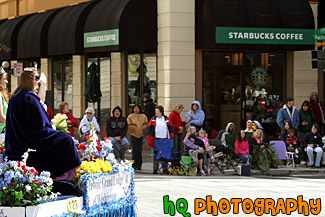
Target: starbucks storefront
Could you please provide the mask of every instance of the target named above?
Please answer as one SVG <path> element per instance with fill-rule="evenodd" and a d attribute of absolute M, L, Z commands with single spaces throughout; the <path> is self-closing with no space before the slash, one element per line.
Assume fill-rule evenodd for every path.
<path fill-rule="evenodd" d="M 277 19 L 276 15 L 281 14 L 280 5 L 266 1 L 255 1 L 251 4 L 234 3 L 233 7 L 222 1 L 203 0 L 197 2 L 196 39 L 197 58 L 202 57 L 202 70 L 201 74 L 202 84 L 202 104 L 206 117 L 204 125 L 207 131 L 224 129 L 228 122 L 234 122 L 236 130 L 245 129 L 247 120 L 258 120 L 262 125 L 271 139 L 279 137 L 279 130 L 276 123 L 277 112 L 282 106 L 287 96 L 292 95 L 293 69 L 293 51 L 302 50 L 310 50 L 314 48 L 312 37 L 314 30 L 312 10 L 305 10 L 305 14 L 299 14 L 307 19 L 303 22 L 290 23 Z M 258 23 L 258 14 L 263 14 L 273 21 Z M 251 11 L 262 5 L 266 6 L 258 9 L 261 11 Z M 274 9 L 273 15 L 268 9 L 266 5 Z M 293 11 L 289 11 L 283 17 L 289 16 Z M 204 16 L 199 11 L 205 11 Z M 210 16 L 209 23 L 206 14 Z M 204 22 L 199 18 L 204 17 Z M 222 20 L 220 13 L 224 15 Z"/>

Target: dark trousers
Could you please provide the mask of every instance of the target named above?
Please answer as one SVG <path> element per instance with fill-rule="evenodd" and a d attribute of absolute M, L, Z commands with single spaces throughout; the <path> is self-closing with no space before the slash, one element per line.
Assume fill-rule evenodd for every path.
<path fill-rule="evenodd" d="M 143 137 L 137 138 L 133 136 L 130 136 L 131 143 L 132 147 L 132 160 L 134 160 L 133 167 L 133 168 L 137 169 L 141 169 L 142 165 L 142 147 Z"/>

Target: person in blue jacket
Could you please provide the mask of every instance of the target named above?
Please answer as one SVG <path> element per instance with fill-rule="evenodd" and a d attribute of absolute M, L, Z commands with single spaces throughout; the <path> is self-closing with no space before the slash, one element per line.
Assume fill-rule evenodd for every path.
<path fill-rule="evenodd" d="M 277 123 L 281 130 L 284 128 L 285 124 L 287 121 L 291 121 L 292 124 L 295 130 L 297 130 L 299 123 L 299 112 L 294 105 L 294 100 L 292 97 L 288 97 L 287 100 L 287 104 L 282 107 L 278 112 L 277 117 Z"/>
<path fill-rule="evenodd" d="M 205 118 L 205 114 L 201 108 L 200 102 L 198 101 L 194 101 L 191 105 L 191 110 L 187 113 L 186 118 L 186 120 L 190 125 L 195 127 L 197 131 L 197 132 L 203 127 L 203 123 Z"/>

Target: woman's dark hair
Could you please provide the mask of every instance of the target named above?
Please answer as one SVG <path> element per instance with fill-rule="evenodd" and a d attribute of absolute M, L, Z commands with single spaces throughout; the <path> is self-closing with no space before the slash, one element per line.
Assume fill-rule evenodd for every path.
<path fill-rule="evenodd" d="M 313 127 L 317 129 L 318 132 L 319 129 L 319 125 L 317 124 L 313 124 Z"/>
<path fill-rule="evenodd" d="M 241 137 L 241 136 L 241 131 L 238 133 L 237 140 L 240 144 L 242 141 L 247 141 L 246 135 L 246 133 L 244 138 Z"/>
<path fill-rule="evenodd" d="M 134 108 L 137 107 L 139 108 L 139 113 L 142 114 L 143 112 L 140 104 L 135 104 L 132 109 L 132 113 L 134 113 Z"/>
<path fill-rule="evenodd" d="M 287 122 L 289 125 L 290 130 L 291 129 L 295 129 L 294 128 L 291 121 L 287 121 L 286 123 L 285 121 L 285 125 Z M 282 136 L 286 131 L 286 129 L 284 124 L 284 127 L 281 132 Z"/>
<path fill-rule="evenodd" d="M 310 112 L 311 111 L 311 107 L 310 102 L 306 100 L 306 101 L 303 102 L 301 106 L 301 110 L 303 110 L 303 106 L 306 105 L 308 106 L 308 110 L 306 111 Z"/>
<path fill-rule="evenodd" d="M 164 107 L 161 105 L 157 105 L 155 108 L 159 110 L 162 114 L 163 116 L 164 114 Z"/>

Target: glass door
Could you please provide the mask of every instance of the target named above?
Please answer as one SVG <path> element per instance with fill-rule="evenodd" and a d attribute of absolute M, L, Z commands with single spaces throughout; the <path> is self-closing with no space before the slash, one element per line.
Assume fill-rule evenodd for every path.
<path fill-rule="evenodd" d="M 244 114 L 245 105 L 241 96 L 243 96 L 243 78 L 245 74 L 245 70 L 243 64 L 243 53 L 208 52 L 204 54 L 203 89 L 203 108 L 206 114 L 206 119 L 204 123 L 206 129 L 209 133 L 212 130 L 219 130 L 224 129 L 228 122 L 233 122 L 237 129 L 241 128 L 242 119 L 244 119 L 245 113 Z"/>
<path fill-rule="evenodd" d="M 205 52 L 203 58 L 203 108 L 206 114 L 205 127 L 209 133 L 212 129 L 217 131 L 224 129 L 228 122 L 234 122 L 237 132 L 241 129 L 246 129 L 246 120 L 256 120 L 260 122 L 271 139 L 277 139 L 279 135 L 279 131 L 276 122 L 277 111 L 282 107 L 285 94 L 285 53 L 234 52 Z"/>

